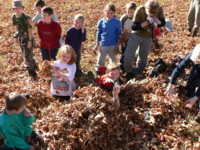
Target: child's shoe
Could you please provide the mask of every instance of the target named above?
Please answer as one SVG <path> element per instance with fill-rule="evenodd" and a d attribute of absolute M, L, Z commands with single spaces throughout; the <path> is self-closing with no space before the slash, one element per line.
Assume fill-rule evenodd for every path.
<path fill-rule="evenodd" d="M 197 32 L 199 31 L 195 30 L 194 31 L 192 34 L 192 37 L 196 37 L 197 36 Z"/>

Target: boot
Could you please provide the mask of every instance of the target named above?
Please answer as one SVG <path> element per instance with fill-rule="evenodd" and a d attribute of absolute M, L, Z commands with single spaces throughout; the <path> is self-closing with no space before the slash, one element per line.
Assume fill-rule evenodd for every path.
<path fill-rule="evenodd" d="M 196 37 L 197 36 L 197 32 L 199 31 L 195 30 L 194 31 L 192 34 L 192 37 Z"/>

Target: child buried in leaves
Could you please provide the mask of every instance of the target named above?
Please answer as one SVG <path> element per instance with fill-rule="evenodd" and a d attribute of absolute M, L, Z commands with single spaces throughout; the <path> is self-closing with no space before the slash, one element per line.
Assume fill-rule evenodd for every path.
<path fill-rule="evenodd" d="M 119 82 L 120 72 L 120 65 L 114 64 L 116 63 L 112 63 L 108 65 L 107 69 L 107 73 L 99 77 L 96 82 L 98 84 L 96 85 L 102 86 L 100 87 L 104 89 L 109 92 L 113 91 L 112 92 L 113 96 L 113 100 L 112 103 L 116 111 L 118 110 L 120 106 L 119 98 L 118 94 L 119 96 L 120 88 Z"/>

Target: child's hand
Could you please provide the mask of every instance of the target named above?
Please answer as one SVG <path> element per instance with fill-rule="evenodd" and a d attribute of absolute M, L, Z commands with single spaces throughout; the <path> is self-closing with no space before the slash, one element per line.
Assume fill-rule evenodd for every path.
<path fill-rule="evenodd" d="M 148 16 L 147 19 L 151 25 L 152 24 L 154 23 L 154 19 L 152 17 Z"/>
<path fill-rule="evenodd" d="M 172 84 L 169 84 L 165 92 L 166 96 L 169 98 L 171 98 L 174 93 L 175 93 L 174 88 Z"/>
<path fill-rule="evenodd" d="M 97 46 L 96 44 L 95 47 L 94 46 L 93 51 L 97 51 L 99 48 L 98 44 Z"/>
<path fill-rule="evenodd" d="M 115 85 L 113 88 L 113 96 L 114 98 L 118 98 L 118 94 L 120 93 L 120 86 L 119 85 Z"/>
<path fill-rule="evenodd" d="M 28 41 L 28 43 L 27 48 L 31 48 L 32 46 L 32 41 Z"/>
<path fill-rule="evenodd" d="M 194 97 L 189 99 L 189 100 L 186 101 L 187 103 L 186 107 L 191 108 L 195 103 L 198 99 L 198 97 L 194 96 Z"/>
<path fill-rule="evenodd" d="M 14 38 L 15 43 L 18 44 L 19 42 L 19 38 Z"/>
<path fill-rule="evenodd" d="M 30 117 L 30 113 L 31 114 L 29 110 L 28 109 L 24 109 L 24 116 L 29 117 Z"/>
<path fill-rule="evenodd" d="M 157 17 L 156 20 L 157 24 L 159 24 L 160 26 L 161 22 Z"/>
<path fill-rule="evenodd" d="M 81 28 L 82 32 L 83 34 L 84 32 L 84 23 Z"/>
<path fill-rule="evenodd" d="M 28 19 L 27 22 L 28 24 L 33 25 L 36 23 L 31 20 L 33 19 Z"/>

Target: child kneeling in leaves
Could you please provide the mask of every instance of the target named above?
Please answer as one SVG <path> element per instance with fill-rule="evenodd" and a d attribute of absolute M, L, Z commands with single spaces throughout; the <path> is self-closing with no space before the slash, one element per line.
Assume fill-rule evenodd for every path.
<path fill-rule="evenodd" d="M 70 97 L 75 89 L 74 76 L 75 78 L 76 68 L 76 63 L 75 65 L 76 60 L 76 56 L 75 52 L 71 46 L 67 45 L 63 45 L 59 50 L 56 57 L 57 61 L 54 61 L 53 70 L 53 76 L 51 86 L 51 92 L 54 97 L 57 98 L 64 100 L 69 100 L 70 98 Z"/>
<path fill-rule="evenodd" d="M 29 145 L 31 143 L 39 138 L 37 134 L 33 131 L 32 125 L 34 121 L 34 115 L 30 113 L 30 112 L 26 107 L 26 97 L 23 96 L 18 93 L 14 92 L 11 92 L 5 100 L 6 106 L 1 115 L 0 116 L 0 134 L 4 139 L 4 143 L 6 144 L 2 147 L 0 147 L 0 149 L 7 150 L 14 150 L 12 149 L 18 150 L 22 150 L 20 149 L 27 150 L 33 150 L 35 149 L 33 145 Z"/>
<path fill-rule="evenodd" d="M 119 104 L 119 99 L 118 95 L 120 91 L 119 81 L 120 73 L 120 65 L 117 65 L 114 63 L 110 64 L 109 64 L 107 68 L 108 73 L 103 75 L 98 79 L 97 80 L 97 84 L 109 92 L 112 91 L 114 100 L 113 104 L 116 106 L 113 106 L 117 109 L 119 108 L 120 102 Z"/>

